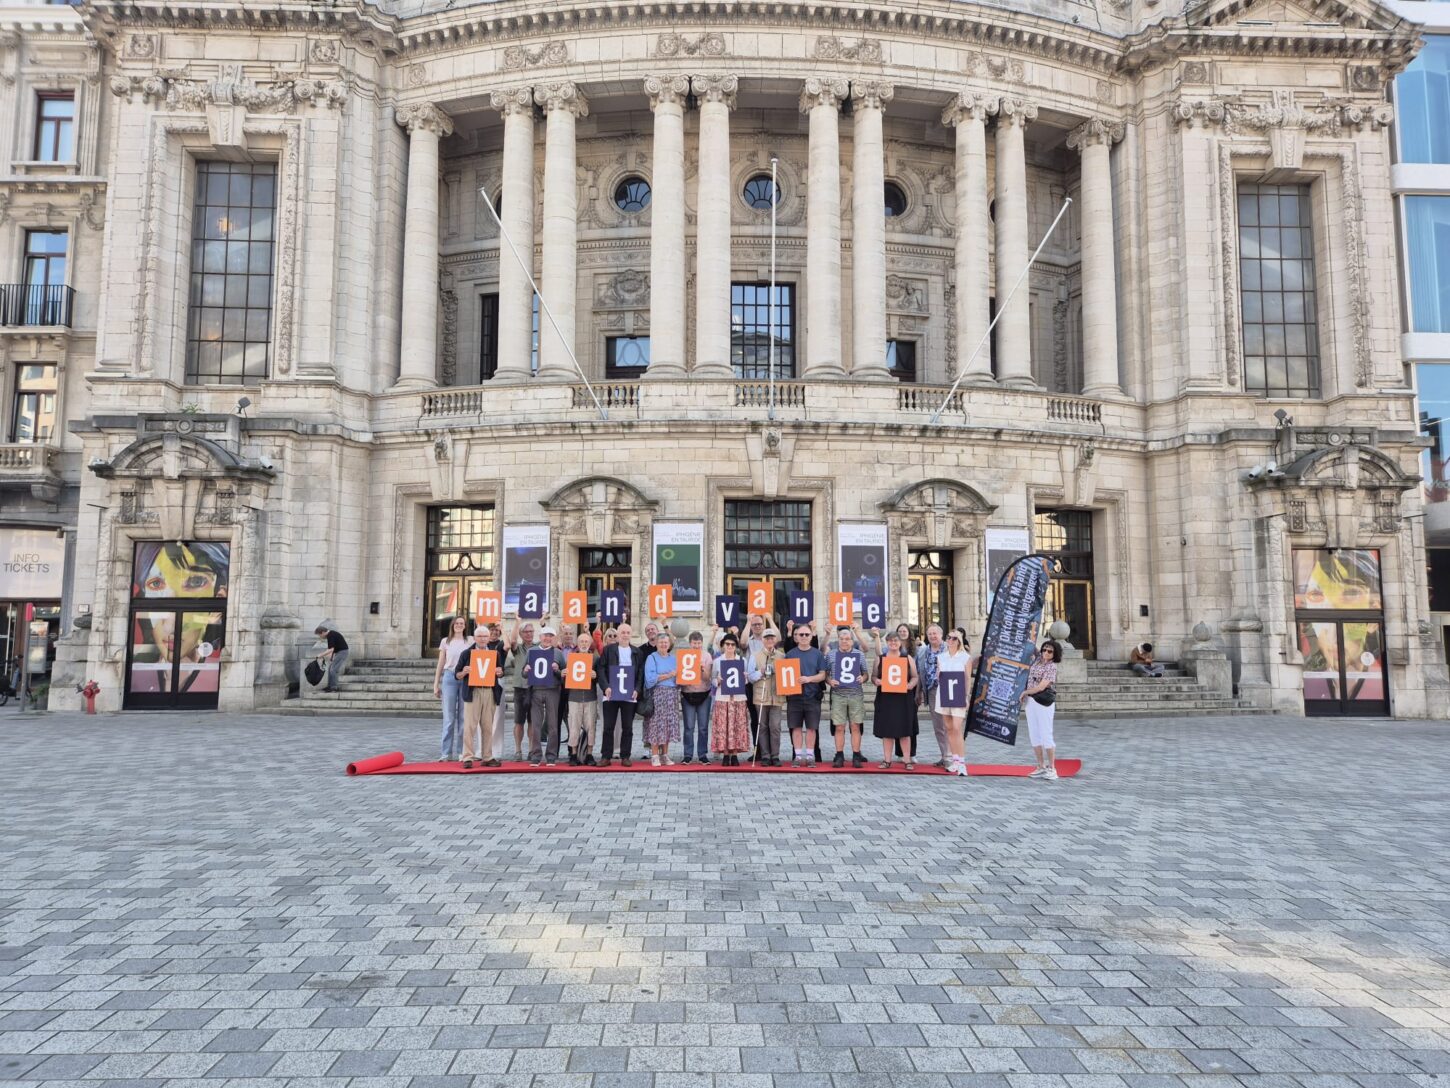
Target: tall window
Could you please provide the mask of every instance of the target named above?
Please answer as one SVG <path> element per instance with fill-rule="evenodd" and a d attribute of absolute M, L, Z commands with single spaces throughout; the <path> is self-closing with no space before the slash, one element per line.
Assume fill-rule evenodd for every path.
<path fill-rule="evenodd" d="M 46 442 L 54 435 L 56 416 L 56 367 L 51 364 L 26 364 L 17 368 L 10 434 L 10 441 L 21 443 Z"/>
<path fill-rule="evenodd" d="M 62 318 L 66 300 L 67 258 L 68 235 L 66 231 L 31 230 L 26 232 L 25 269 L 25 310 L 23 323 L 27 325 L 53 325 L 67 323 Z"/>
<path fill-rule="evenodd" d="M 1426 35 L 1423 47 L 1414 60 L 1394 81 L 1394 92 L 1400 161 L 1409 163 L 1440 164 L 1450 163 L 1450 38 L 1440 35 Z"/>
<path fill-rule="evenodd" d="M 1402 200 L 1405 222 L 1406 249 L 1408 257 L 1411 328 L 1413 332 L 1450 333 L 1450 196 L 1404 196 Z"/>
<path fill-rule="evenodd" d="M 36 129 L 34 160 L 42 162 L 71 162 L 74 158 L 73 130 L 75 101 L 73 94 L 47 94 L 39 95 L 37 102 Z"/>
<path fill-rule="evenodd" d="M 917 378 L 916 341 L 891 339 L 887 341 L 886 364 L 893 377 L 903 382 L 915 382 Z"/>
<path fill-rule="evenodd" d="M 251 384 L 267 376 L 271 330 L 276 164 L 198 161 L 192 232 L 193 237 L 186 381 L 197 384 Z"/>
<path fill-rule="evenodd" d="M 650 337 L 606 337 L 606 378 L 632 379 L 640 377 L 647 368 L 650 361 Z"/>
<path fill-rule="evenodd" d="M 725 567 L 730 572 L 786 573 L 790 572 L 809 573 L 811 566 L 811 504 L 807 502 L 772 502 L 756 500 L 730 500 L 725 503 Z"/>
<path fill-rule="evenodd" d="M 770 370 L 770 350 L 772 339 L 770 325 L 770 287 L 768 283 L 747 282 L 731 284 L 731 353 L 732 365 L 737 376 L 747 380 L 767 380 Z M 774 318 L 774 355 L 775 377 L 781 380 L 795 375 L 795 344 L 794 335 L 795 285 L 777 283 L 775 287 Z"/>
<path fill-rule="evenodd" d="M 1320 385 L 1310 186 L 1241 184 L 1238 189 L 1242 322 L 1246 391 L 1273 397 L 1319 397 Z"/>
<path fill-rule="evenodd" d="M 493 377 L 498 369 L 499 293 L 490 293 L 480 296 L 480 380 L 487 380 Z"/>

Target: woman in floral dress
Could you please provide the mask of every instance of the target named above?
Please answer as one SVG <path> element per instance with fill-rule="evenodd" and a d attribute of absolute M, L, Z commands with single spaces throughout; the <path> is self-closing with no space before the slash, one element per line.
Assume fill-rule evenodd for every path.
<path fill-rule="evenodd" d="M 674 765 L 668 754 L 669 745 L 682 737 L 682 717 L 679 688 L 676 683 L 677 659 L 672 650 L 671 636 L 661 631 L 655 639 L 656 652 L 647 657 L 645 664 L 645 689 L 653 692 L 653 713 L 645 722 L 643 733 L 645 745 L 650 749 L 652 766 Z"/>
<path fill-rule="evenodd" d="M 740 694 L 734 695 L 723 694 L 720 689 L 721 670 L 717 665 L 712 682 L 716 690 L 710 728 L 710 750 L 723 755 L 722 766 L 740 766 L 739 755 L 750 748 L 750 724 L 748 703 L 743 688 Z M 743 669 L 743 661 L 738 654 L 738 642 L 735 636 L 727 634 L 721 641 L 721 661 L 741 661 Z"/>

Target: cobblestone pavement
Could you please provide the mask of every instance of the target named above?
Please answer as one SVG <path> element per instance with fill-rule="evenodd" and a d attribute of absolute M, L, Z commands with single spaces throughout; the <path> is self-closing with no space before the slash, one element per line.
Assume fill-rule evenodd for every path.
<path fill-rule="evenodd" d="M 84 1085 L 286 1084 L 367 1088 L 1147 1088 L 1183 1084 L 1388 1088 L 1450 1084 L 1449 725 L 1244 718 L 1059 724 L 1062 752 L 1086 759 L 1083 775 L 1064 781 L 717 774 L 344 778 L 345 760 L 401 746 L 415 759 L 433 754 L 437 730 L 430 722 L 173 715 L 7 718 L 0 841 L 0 1081 Z M 1027 753 L 972 739 L 972 758 L 1027 759 Z"/>

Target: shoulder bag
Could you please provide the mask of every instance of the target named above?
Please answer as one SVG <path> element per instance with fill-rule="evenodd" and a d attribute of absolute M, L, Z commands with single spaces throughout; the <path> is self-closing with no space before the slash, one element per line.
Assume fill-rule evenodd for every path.
<path fill-rule="evenodd" d="M 1040 705 L 1047 706 L 1051 706 L 1055 703 L 1056 697 L 1055 687 L 1050 686 L 1039 692 L 1033 693 L 1030 697 Z"/>

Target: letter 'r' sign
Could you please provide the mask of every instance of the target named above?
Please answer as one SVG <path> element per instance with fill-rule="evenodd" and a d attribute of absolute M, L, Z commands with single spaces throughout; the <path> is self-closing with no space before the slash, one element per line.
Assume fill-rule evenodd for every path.
<path fill-rule="evenodd" d="M 493 687 L 496 681 L 497 667 L 497 660 L 495 652 L 489 651 L 480 653 L 476 652 L 470 655 L 470 667 L 468 681 L 470 687 Z"/>
<path fill-rule="evenodd" d="M 938 690 L 941 708 L 964 708 L 967 704 L 967 685 L 965 672 L 940 672 L 938 680 Z"/>
<path fill-rule="evenodd" d="M 567 658 L 564 688 L 571 690 L 588 690 L 593 686 L 592 665 L 592 655 L 585 653 L 570 653 Z"/>
<path fill-rule="evenodd" d="M 909 676 L 907 658 L 888 657 L 882 659 L 880 688 L 883 692 L 897 694 L 905 694 L 908 689 Z"/>

